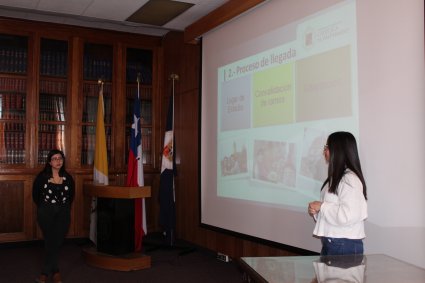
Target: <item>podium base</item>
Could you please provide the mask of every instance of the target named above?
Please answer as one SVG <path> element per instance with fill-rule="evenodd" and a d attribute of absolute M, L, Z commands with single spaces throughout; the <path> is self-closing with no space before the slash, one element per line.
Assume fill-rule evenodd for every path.
<path fill-rule="evenodd" d="M 97 251 L 95 247 L 88 247 L 82 249 L 83 258 L 85 259 L 86 263 L 92 266 L 104 269 L 119 271 L 131 271 L 145 269 L 151 267 L 151 257 L 149 256 L 138 253 L 133 253 L 117 256 L 107 254 L 103 253 Z"/>

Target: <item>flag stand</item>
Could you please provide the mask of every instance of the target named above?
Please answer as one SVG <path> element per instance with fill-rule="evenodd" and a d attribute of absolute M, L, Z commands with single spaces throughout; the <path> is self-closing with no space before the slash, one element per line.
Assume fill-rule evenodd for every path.
<path fill-rule="evenodd" d="M 172 80 L 172 94 L 170 100 L 165 131 L 164 146 L 162 158 L 160 189 L 160 220 L 163 231 L 162 233 L 155 234 L 151 234 L 151 241 L 145 239 L 144 244 L 146 246 L 152 246 L 145 251 L 151 251 L 159 249 L 176 250 L 180 250 L 179 255 L 183 255 L 195 251 L 194 247 L 182 245 L 176 245 L 175 240 L 175 190 L 174 177 L 176 173 L 175 163 L 174 126 L 174 106 L 175 82 L 179 80 L 179 76 L 173 72 L 169 77 L 169 80 Z"/>

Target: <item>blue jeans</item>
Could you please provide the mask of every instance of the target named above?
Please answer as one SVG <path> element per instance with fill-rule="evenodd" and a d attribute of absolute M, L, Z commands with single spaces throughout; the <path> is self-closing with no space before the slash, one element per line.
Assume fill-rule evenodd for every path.
<path fill-rule="evenodd" d="M 321 256 L 334 255 L 362 255 L 364 251 L 363 247 L 363 243 L 362 239 L 355 239 L 337 238 L 321 237 L 322 245 Z"/>

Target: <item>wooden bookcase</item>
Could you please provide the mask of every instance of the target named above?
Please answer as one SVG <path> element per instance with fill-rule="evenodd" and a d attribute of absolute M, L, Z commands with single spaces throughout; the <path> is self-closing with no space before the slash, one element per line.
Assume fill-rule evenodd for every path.
<path fill-rule="evenodd" d="M 18 35 L 16 36 L 1 34 L 0 39 L 1 44 L 0 47 L 0 165 L 4 164 L 21 165 L 25 163 L 26 159 L 25 141 L 26 121 L 27 83 L 28 37 Z"/>
<path fill-rule="evenodd" d="M 69 112 L 67 107 L 68 89 L 68 41 L 40 38 L 40 45 L 38 95 L 38 121 L 37 160 L 36 164 L 44 165 L 48 153 L 50 149 L 55 148 L 62 150 L 66 154 L 65 140 L 67 116 Z"/>
<path fill-rule="evenodd" d="M 66 156 L 66 167 L 76 181 L 76 196 L 73 204 L 70 237 L 88 237 L 90 201 L 84 194 L 83 184 L 92 181 L 98 96 L 100 87 L 98 83 L 99 78 L 104 81 L 103 92 L 110 184 L 123 185 L 127 171 L 128 145 L 132 114 L 132 101 L 139 91 L 141 99 L 143 160 L 144 164 L 145 184 L 155 190 L 159 180 L 161 137 L 160 105 L 162 94 L 162 55 L 161 38 L 157 37 L 22 20 L 0 18 L 0 184 L 1 206 L 5 207 L 9 203 L 16 203 L 16 209 L 7 211 L 0 232 L 0 242 L 31 240 L 41 237 L 35 219 L 35 208 L 31 198 L 32 183 L 35 176 L 43 167 L 49 150 L 55 148 L 63 150 Z M 159 224 L 153 222 L 149 223 L 149 218 L 155 219 L 155 204 L 147 200 L 148 231 L 156 230 Z M 140 73 L 141 83 L 138 89 L 136 78 Z"/>
<path fill-rule="evenodd" d="M 112 103 L 113 98 L 112 94 L 113 86 L 112 78 L 113 62 L 113 45 L 108 45 L 85 42 L 83 52 L 83 95 L 82 134 L 81 165 L 93 166 L 95 149 L 97 110 L 100 87 L 99 80 L 103 82 L 104 114 L 104 118 L 108 160 L 110 166 L 111 159 L 111 143 L 112 133 L 111 129 L 112 121 Z"/>

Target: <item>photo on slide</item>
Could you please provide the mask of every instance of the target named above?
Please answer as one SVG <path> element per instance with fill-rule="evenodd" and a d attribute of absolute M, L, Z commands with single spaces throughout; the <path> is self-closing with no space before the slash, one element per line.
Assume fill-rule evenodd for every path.
<path fill-rule="evenodd" d="M 254 141 L 252 179 L 269 183 L 293 188 L 296 184 L 296 168 L 295 163 L 296 149 L 294 143 L 290 143 L 278 141 L 256 140 Z"/>
<path fill-rule="evenodd" d="M 238 177 L 247 177 L 248 171 L 247 149 L 246 140 L 239 138 L 230 138 L 220 144 L 221 153 L 219 162 L 220 166 L 219 170 L 221 178 Z"/>
<path fill-rule="evenodd" d="M 327 166 L 323 154 L 323 149 L 327 139 L 327 135 L 325 132 L 312 128 L 305 128 L 304 131 L 303 145 L 303 149 L 300 168 L 300 175 L 310 178 L 316 181 L 322 182 L 326 179 L 327 173 Z"/>

